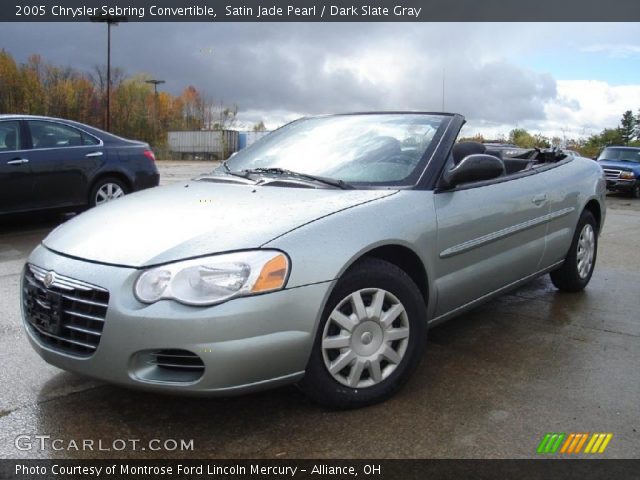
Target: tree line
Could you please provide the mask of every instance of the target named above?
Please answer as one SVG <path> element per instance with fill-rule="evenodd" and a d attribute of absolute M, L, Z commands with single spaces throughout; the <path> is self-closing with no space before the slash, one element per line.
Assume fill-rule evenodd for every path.
<path fill-rule="evenodd" d="M 533 134 L 522 128 L 516 128 L 510 131 L 507 137 L 501 136 L 494 140 L 488 140 L 479 134 L 472 137 L 468 137 L 460 140 L 485 142 L 486 141 L 505 143 L 510 143 L 522 148 L 549 148 L 553 146 L 558 146 L 577 151 L 585 157 L 595 157 L 605 147 L 614 145 L 623 146 L 635 146 L 640 147 L 640 109 L 635 117 L 631 110 L 627 110 L 622 115 L 618 126 L 614 128 L 605 128 L 599 133 L 591 135 L 585 138 L 561 138 L 557 136 L 549 137 L 539 134 Z"/>
<path fill-rule="evenodd" d="M 3 48 L 0 52 L 0 113 L 17 113 L 67 118 L 103 129 L 106 123 L 106 71 L 104 67 L 97 66 L 89 73 L 70 67 L 57 66 L 44 61 L 40 55 L 31 55 L 25 63 L 20 64 Z M 207 97 L 191 85 L 185 87 L 181 94 L 176 96 L 164 91 L 155 94 L 153 86 L 146 82 L 152 78 L 144 74 L 128 76 L 119 68 L 114 68 L 111 75 L 111 131 L 116 134 L 148 142 L 157 149 L 166 146 L 167 132 L 174 130 L 213 130 L 231 128 L 236 124 L 238 109 L 236 105 L 226 106 Z M 523 148 L 560 146 L 579 151 L 583 156 L 594 157 L 603 148 L 610 145 L 625 145 L 640 146 L 640 110 L 636 116 L 630 109 L 623 113 L 619 125 L 614 128 L 606 128 L 599 133 L 585 138 L 570 139 L 533 134 L 522 128 L 516 128 L 510 131 L 508 136 L 502 136 L 495 141 L 512 143 Z M 254 132 L 267 129 L 262 121 L 253 126 Z M 486 141 L 481 134 L 465 140 Z"/>
<path fill-rule="evenodd" d="M 31 55 L 25 63 L 19 64 L 4 48 L 0 53 L 0 113 L 12 113 L 51 116 L 74 120 L 104 129 L 106 117 L 106 68 L 97 66 L 90 72 L 85 72 L 69 67 L 61 67 L 45 62 L 40 55 Z M 192 85 L 186 86 L 179 96 L 162 91 L 155 95 L 153 86 L 146 81 L 152 78 L 144 73 L 127 77 L 121 69 L 116 68 L 111 71 L 111 131 L 115 134 L 148 142 L 155 148 L 165 147 L 168 130 L 193 130 L 230 128 L 236 121 L 238 107 L 224 105 L 205 96 Z"/>

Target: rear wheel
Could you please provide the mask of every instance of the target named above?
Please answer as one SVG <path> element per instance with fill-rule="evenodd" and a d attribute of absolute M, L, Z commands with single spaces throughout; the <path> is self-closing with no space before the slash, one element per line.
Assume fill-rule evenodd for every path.
<path fill-rule="evenodd" d="M 563 265 L 550 273 L 551 279 L 553 283 L 558 289 L 571 292 L 576 292 L 584 289 L 589 282 L 593 273 L 597 254 L 598 236 L 598 232 L 597 223 L 592 213 L 585 209 L 582 214 L 578 223 L 570 249 Z"/>
<path fill-rule="evenodd" d="M 98 180 L 92 189 L 90 195 L 89 202 L 90 208 L 116 199 L 122 197 L 128 193 L 128 189 L 124 183 L 119 179 L 112 177 L 106 177 Z"/>
<path fill-rule="evenodd" d="M 394 265 L 380 259 L 365 259 L 354 266 L 340 279 L 331 295 L 323 313 L 305 375 L 299 386 L 307 395 L 320 404 L 336 408 L 356 408 L 382 401 L 397 391 L 408 379 L 418 364 L 425 346 L 426 338 L 426 309 L 424 301 L 416 285 L 404 271 Z"/>

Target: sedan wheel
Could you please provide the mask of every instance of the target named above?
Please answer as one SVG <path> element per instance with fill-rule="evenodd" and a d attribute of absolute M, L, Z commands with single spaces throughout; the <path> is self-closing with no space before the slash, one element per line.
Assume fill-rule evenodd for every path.
<path fill-rule="evenodd" d="M 97 206 L 122 197 L 126 195 L 127 190 L 123 183 L 119 180 L 114 178 L 109 178 L 98 181 L 93 188 L 90 197 L 90 206 Z"/>
<path fill-rule="evenodd" d="M 408 379 L 418 364 L 426 342 L 426 307 L 422 294 L 409 276 L 395 265 L 379 259 L 368 258 L 358 262 L 347 271 L 337 283 L 325 307 L 304 377 L 298 386 L 312 399 L 324 405 L 339 408 L 356 408 L 382 401 L 397 391 Z"/>

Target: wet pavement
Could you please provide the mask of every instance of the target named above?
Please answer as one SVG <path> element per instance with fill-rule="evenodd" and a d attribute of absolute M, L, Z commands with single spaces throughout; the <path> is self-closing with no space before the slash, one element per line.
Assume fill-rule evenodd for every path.
<path fill-rule="evenodd" d="M 410 382 L 399 394 L 382 404 L 356 411 L 330 411 L 314 405 L 292 387 L 247 396 L 222 399 L 184 398 L 127 390 L 65 372 L 44 363 L 30 347 L 21 328 L 18 295 L 20 270 L 29 251 L 60 221 L 60 216 L 34 215 L 7 220 L 0 231 L 0 458 L 469 458 L 534 458 L 536 448 L 545 432 L 610 432 L 614 434 L 604 458 L 640 458 L 640 248 L 640 200 L 610 195 L 606 227 L 600 241 L 599 257 L 593 278 L 585 293 L 565 294 L 555 290 L 546 276 L 430 331 L 426 356 Z M 211 170 L 213 163 L 160 162 L 163 183 L 184 180 L 201 171 Z M 50 435 L 41 451 L 36 435 Z M 81 450 L 82 441 L 94 441 L 92 449 Z M 187 450 L 180 450 L 180 440 L 186 440 Z M 60 439 L 55 448 L 51 446 L 50 439 Z"/>

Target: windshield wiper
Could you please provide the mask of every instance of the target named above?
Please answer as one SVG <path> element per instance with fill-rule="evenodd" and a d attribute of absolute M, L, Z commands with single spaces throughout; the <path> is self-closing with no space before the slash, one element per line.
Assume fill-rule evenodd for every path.
<path fill-rule="evenodd" d="M 277 167 L 261 167 L 243 170 L 247 175 L 252 174 L 262 174 L 283 175 L 305 179 L 329 185 L 341 189 L 353 189 L 353 186 L 341 180 L 337 180 L 294 171 Z"/>
<path fill-rule="evenodd" d="M 222 165 L 226 173 L 230 175 L 239 177 L 247 179 L 249 179 L 249 177 L 247 173 L 242 173 L 247 171 L 246 170 L 242 172 L 232 171 L 228 165 L 226 160 L 222 162 Z"/>

